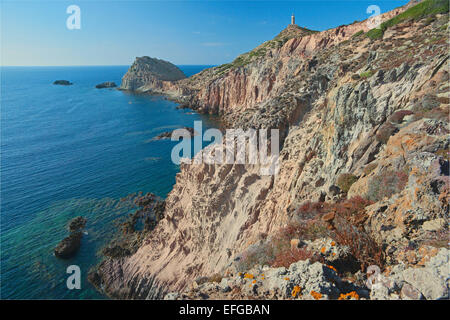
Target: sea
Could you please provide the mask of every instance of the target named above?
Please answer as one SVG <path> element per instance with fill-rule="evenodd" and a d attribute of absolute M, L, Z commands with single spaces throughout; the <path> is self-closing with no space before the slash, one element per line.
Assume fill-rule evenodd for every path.
<path fill-rule="evenodd" d="M 212 116 L 200 115 L 188 109 L 177 109 L 177 104 L 161 96 L 139 95 L 112 89 L 96 89 L 95 85 L 105 81 L 113 81 L 119 86 L 128 66 L 76 66 L 70 67 L 0 67 L 1 79 L 1 106 L 0 203 L 1 259 L 0 298 L 5 299 L 106 299 L 87 280 L 88 271 L 101 261 L 100 249 L 118 232 L 116 220 L 130 214 L 130 207 L 122 204 L 120 199 L 134 193 L 151 192 L 165 199 L 175 183 L 175 175 L 181 169 L 171 161 L 171 150 L 177 142 L 151 139 L 161 133 L 183 127 L 194 127 L 194 121 L 202 121 L 203 130 L 218 126 L 217 119 Z M 68 261 L 54 257 L 53 248 L 68 234 L 66 222 L 77 216 L 87 217 L 87 223 L 79 252 Z M 81 273 L 81 289 L 69 289 L 67 284 L 69 265 L 79 266 Z M 191 66 L 178 66 L 188 77 L 210 66 Z M 53 85 L 54 80 L 68 80 L 74 84 L 67 86 Z"/>

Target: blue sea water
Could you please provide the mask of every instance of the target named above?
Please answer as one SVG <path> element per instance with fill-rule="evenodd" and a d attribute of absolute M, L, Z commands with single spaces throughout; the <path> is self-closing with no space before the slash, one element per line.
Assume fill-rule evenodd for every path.
<path fill-rule="evenodd" d="M 87 281 L 88 270 L 100 261 L 98 251 L 115 232 L 114 220 L 130 212 L 130 208 L 120 203 L 120 198 L 139 191 L 152 192 L 162 197 L 166 196 L 175 182 L 175 176 L 180 168 L 170 160 L 171 150 L 176 143 L 169 140 L 151 141 L 153 137 L 162 132 L 186 126 L 193 127 L 194 120 L 202 120 L 204 129 L 218 125 L 213 118 L 175 109 L 177 104 L 158 96 L 136 95 L 112 89 L 96 89 L 94 85 L 106 81 L 113 81 L 120 85 L 121 78 L 127 70 L 128 66 L 100 66 L 96 67 L 1 67 L 1 295 L 3 299 L 104 299 Z M 53 249 L 61 239 L 68 235 L 66 228 L 67 221 L 79 215 L 85 216 L 88 220 L 80 251 L 71 260 L 60 260 L 54 257 Z M 66 267 L 74 264 L 80 266 L 82 277 L 81 290 L 68 290 L 66 284 Z M 209 66 L 180 66 L 187 76 L 194 74 Z M 52 85 L 53 81 L 63 79 L 73 82 L 71 86 Z"/>

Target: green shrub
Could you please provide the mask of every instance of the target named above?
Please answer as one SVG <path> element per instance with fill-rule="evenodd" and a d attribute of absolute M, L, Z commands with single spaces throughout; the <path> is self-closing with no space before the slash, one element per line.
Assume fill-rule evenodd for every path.
<path fill-rule="evenodd" d="M 361 30 L 352 35 L 352 38 L 355 38 L 363 34 L 364 32 L 365 31 Z"/>
<path fill-rule="evenodd" d="M 352 184 L 356 182 L 358 179 L 359 178 L 350 173 L 344 173 L 339 176 L 336 182 L 337 186 L 344 192 L 347 193 L 349 190 Z"/>
<path fill-rule="evenodd" d="M 366 79 L 371 77 L 374 73 L 374 71 L 373 70 L 369 70 L 369 71 L 364 72 L 360 74 L 360 76 L 362 79 Z"/>

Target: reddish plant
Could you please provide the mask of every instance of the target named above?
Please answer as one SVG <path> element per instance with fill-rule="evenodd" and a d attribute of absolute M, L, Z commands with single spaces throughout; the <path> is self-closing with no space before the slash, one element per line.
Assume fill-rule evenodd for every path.
<path fill-rule="evenodd" d="M 270 264 L 273 267 L 284 267 L 288 268 L 291 264 L 301 260 L 305 260 L 310 259 L 312 262 L 319 261 L 319 257 L 310 251 L 304 248 L 297 248 L 293 249 L 290 249 L 280 252 Z"/>
<path fill-rule="evenodd" d="M 391 136 L 395 133 L 396 133 L 398 129 L 392 124 L 390 122 L 386 122 L 379 128 L 376 134 L 376 140 L 384 144 L 386 144 L 390 137 Z"/>
<path fill-rule="evenodd" d="M 385 171 L 374 177 L 370 180 L 368 194 L 367 196 L 369 200 L 374 201 L 379 201 L 385 197 L 389 197 L 397 193 L 402 191 L 406 185 L 408 181 L 408 175 L 403 171 L 385 170 Z"/>

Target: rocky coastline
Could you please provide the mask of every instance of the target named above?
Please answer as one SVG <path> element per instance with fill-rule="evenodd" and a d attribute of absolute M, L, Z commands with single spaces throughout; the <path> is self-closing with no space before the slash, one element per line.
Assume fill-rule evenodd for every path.
<path fill-rule="evenodd" d="M 163 216 L 134 251 L 115 257 L 106 257 L 91 276 L 97 287 L 112 298 L 154 299 L 449 299 L 449 250 L 448 213 L 450 197 L 449 159 L 449 91 L 448 2 L 439 0 L 415 1 L 382 15 L 383 27 L 378 31 L 370 30 L 364 21 L 320 32 L 290 26 L 272 40 L 237 58 L 232 63 L 205 70 L 189 78 L 159 78 L 145 72 L 147 61 L 137 60 L 124 77 L 121 88 L 142 93 L 163 94 L 197 111 L 220 115 L 229 128 L 275 128 L 281 131 L 280 173 L 275 176 L 260 176 L 259 165 L 237 164 L 182 164 L 173 189 L 164 202 Z M 213 153 L 213 146 L 204 151 Z"/>

